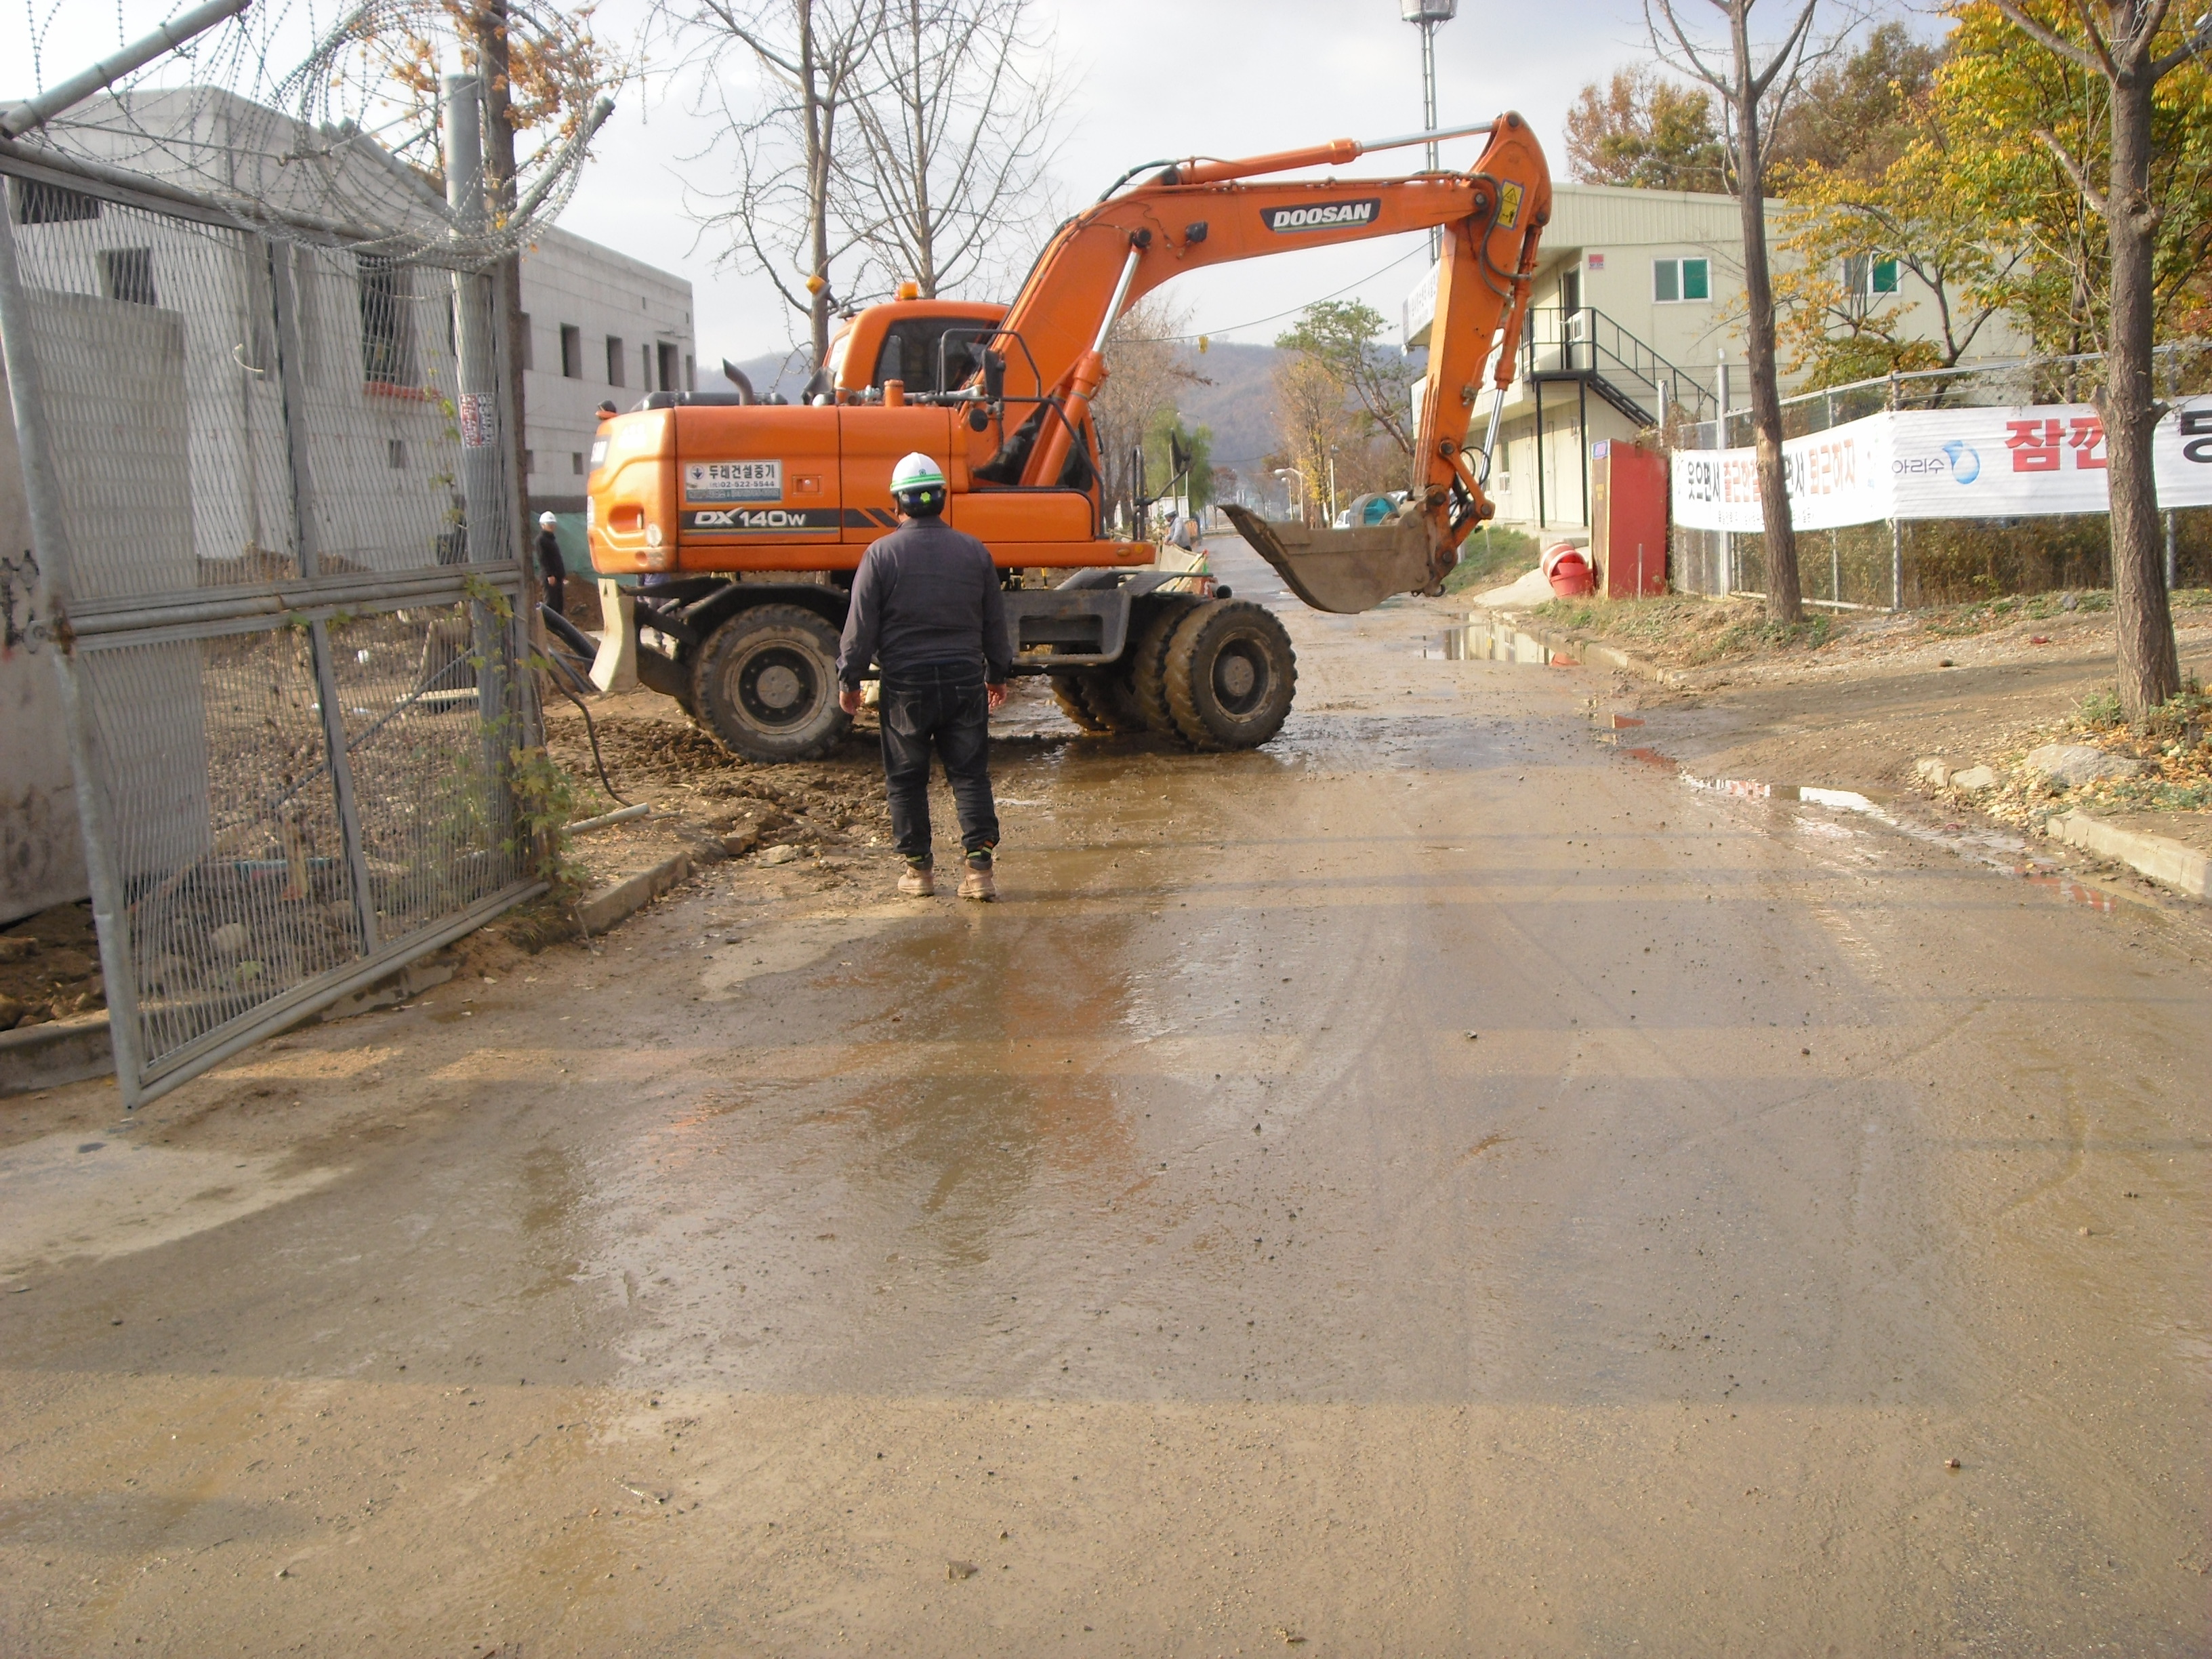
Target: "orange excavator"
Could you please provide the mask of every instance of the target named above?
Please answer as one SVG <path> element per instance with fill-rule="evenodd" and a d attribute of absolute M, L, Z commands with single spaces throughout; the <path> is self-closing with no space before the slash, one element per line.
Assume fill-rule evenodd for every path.
<path fill-rule="evenodd" d="M 1114 323 L 1137 298 L 1188 270 L 1297 249 L 1421 230 L 1442 231 L 1442 259 L 1409 500 L 1385 523 L 1343 531 L 1266 521 L 1240 507 L 1224 510 L 1297 596 L 1322 611 L 1356 613 L 1397 592 L 1437 592 L 1465 537 L 1494 510 L 1483 489 L 1552 195 L 1546 158 L 1524 120 L 1510 112 L 1488 124 L 1365 143 L 1347 140 L 1245 160 L 1148 162 L 1057 230 L 1010 306 L 902 297 L 858 310 L 833 340 L 801 403 L 757 402 L 746 392 L 655 392 L 628 413 L 605 412 L 592 454 L 588 519 L 592 562 L 602 574 L 643 574 L 633 620 L 639 681 L 673 697 L 734 753 L 760 762 L 817 757 L 846 732 L 833 669 L 853 571 L 869 544 L 896 525 L 888 483 L 896 460 L 912 451 L 945 459 L 951 523 L 983 540 L 1003 571 L 1017 672 L 1048 674 L 1063 709 L 1091 731 L 1158 729 L 1200 748 L 1249 748 L 1275 735 L 1291 705 L 1297 670 L 1288 636 L 1273 613 L 1187 572 L 1160 567 L 1157 546 L 1106 532 L 1092 404 L 1106 379 L 1106 344 Z M 1474 167 L 1376 179 L 1269 179 L 1437 139 L 1487 133 Z M 1470 446 L 1486 365 L 1494 388 L 1486 434 Z M 1011 572 L 1069 570 L 1056 586 L 1019 587 Z"/>

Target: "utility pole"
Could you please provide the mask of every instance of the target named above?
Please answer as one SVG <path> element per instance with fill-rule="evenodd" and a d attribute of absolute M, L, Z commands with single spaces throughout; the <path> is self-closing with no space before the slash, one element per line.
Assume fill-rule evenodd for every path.
<path fill-rule="evenodd" d="M 511 233 L 518 203 L 517 160 L 512 106 L 508 0 L 481 0 L 469 13 L 468 21 L 479 82 L 482 107 L 485 208 L 495 225 Z M 528 479 L 525 466 L 526 436 L 523 370 L 527 324 L 522 309 L 520 248 L 501 258 L 491 272 L 499 294 L 495 325 L 503 331 L 501 343 L 513 428 L 507 437 L 513 472 L 510 524 L 518 527 L 528 525 Z"/>
<path fill-rule="evenodd" d="M 1458 0 L 1401 0 L 1402 20 L 1414 24 L 1420 30 L 1424 97 L 1424 132 L 1438 130 L 1434 40 L 1436 27 L 1455 16 Z M 1428 171 L 1437 171 L 1440 165 L 1438 142 L 1431 139 L 1425 147 L 1425 164 Z M 1431 262 L 1441 259 L 1441 228 L 1432 228 L 1430 233 Z"/>

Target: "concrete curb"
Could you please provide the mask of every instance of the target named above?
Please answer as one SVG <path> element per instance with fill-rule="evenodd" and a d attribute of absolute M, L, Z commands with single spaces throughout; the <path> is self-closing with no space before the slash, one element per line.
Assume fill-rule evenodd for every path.
<path fill-rule="evenodd" d="M 577 905 L 578 920 L 587 935 L 602 935 L 656 898 L 688 878 L 696 865 L 717 860 L 722 855 L 718 849 L 686 848 L 591 894 Z"/>
<path fill-rule="evenodd" d="M 1478 606 L 1469 612 L 1470 622 L 1484 621 L 1516 630 L 1541 646 L 1547 653 L 1569 657 L 1579 663 L 1607 667 L 1674 689 L 1685 684 L 1683 676 L 1592 636 L 1531 623 L 1516 612 Z"/>
<path fill-rule="evenodd" d="M 107 1015 L 104 1011 L 0 1033 L 0 1097 L 18 1095 L 112 1074 L 114 1070 Z"/>
<path fill-rule="evenodd" d="M 2142 875 L 2201 901 L 2212 901 L 2212 857 L 2171 838 L 2121 828 L 2076 810 L 2048 820 L 2044 827 L 2045 835 L 2094 854 L 2129 865 Z"/>

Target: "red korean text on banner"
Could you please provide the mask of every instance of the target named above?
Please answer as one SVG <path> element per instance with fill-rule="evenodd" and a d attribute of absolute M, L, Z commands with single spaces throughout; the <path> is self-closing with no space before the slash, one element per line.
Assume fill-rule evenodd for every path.
<path fill-rule="evenodd" d="M 2060 470 L 2062 455 L 2062 428 L 2059 420 L 2014 420 L 2007 422 L 2006 447 L 2011 453 L 2011 470 L 2015 472 L 2057 471 Z"/>
<path fill-rule="evenodd" d="M 2069 441 L 2075 454 L 2075 465 L 2077 470 L 2109 470 L 2106 458 L 2101 452 L 2106 440 L 2100 418 L 2094 415 L 2072 418 Z"/>

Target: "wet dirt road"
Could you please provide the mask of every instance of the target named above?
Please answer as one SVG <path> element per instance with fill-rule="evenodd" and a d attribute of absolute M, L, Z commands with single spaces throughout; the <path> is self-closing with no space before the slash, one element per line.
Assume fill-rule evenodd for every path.
<path fill-rule="evenodd" d="M 1086 739 L 1006 746 L 1003 905 L 887 901 L 890 870 L 724 867 L 624 927 L 595 956 L 566 946 L 408 1008 L 293 1036 L 157 1103 L 128 1129 L 92 1086 L 9 1105 L 0 1176 L 0 1650 L 7 1653 L 1038 1654 L 2202 1654 L 2207 1635 L 2209 988 L 2201 927 L 2128 904 L 2106 914 L 1814 805 L 1724 799 L 1592 741 L 1587 672 L 1423 659 L 1444 611 L 1409 602 L 1354 620 L 1286 610 L 1302 654 L 1298 712 L 1268 750 L 1205 758 Z"/>

